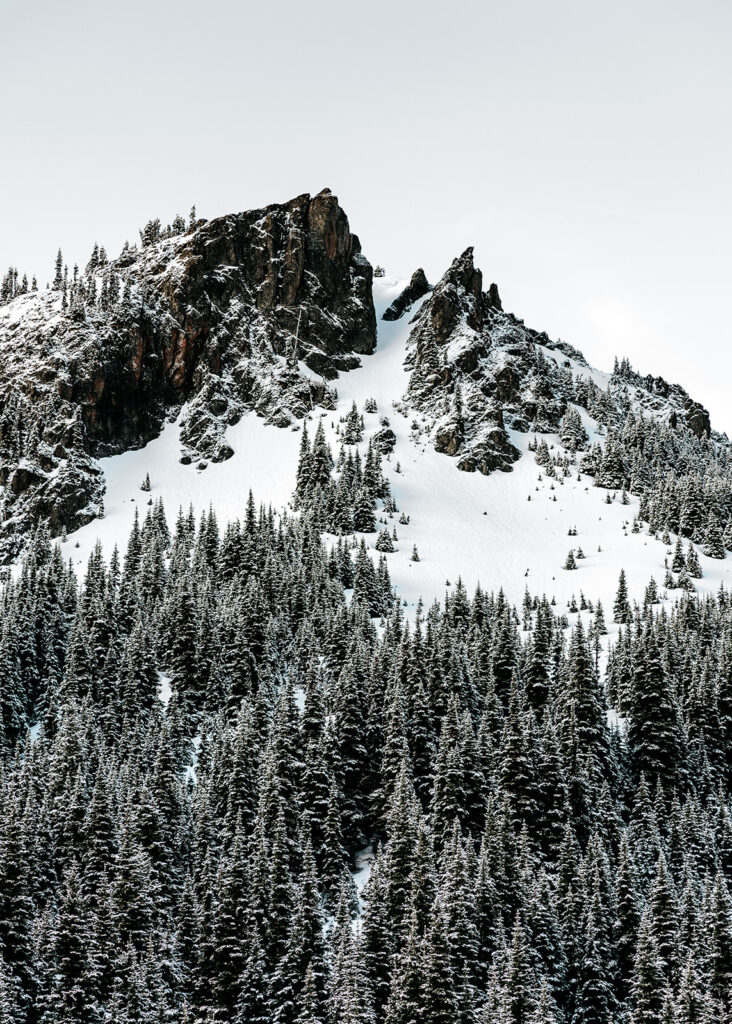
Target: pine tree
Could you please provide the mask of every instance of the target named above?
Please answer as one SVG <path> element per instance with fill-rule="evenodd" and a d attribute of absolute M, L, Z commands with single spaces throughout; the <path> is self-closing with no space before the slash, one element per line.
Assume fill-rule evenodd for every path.
<path fill-rule="evenodd" d="M 656 877 L 649 893 L 649 904 L 651 919 L 651 930 L 657 951 L 659 967 L 663 970 L 669 983 L 675 981 L 678 971 L 678 918 L 676 896 L 672 880 L 667 871 L 665 859 L 661 853 L 659 859 Z"/>
<path fill-rule="evenodd" d="M 652 931 L 650 918 L 646 913 L 640 923 L 632 984 L 632 1011 L 630 1017 L 632 1024 L 658 1024 L 663 1006 L 663 978 L 659 963 L 658 952 Z"/>
<path fill-rule="evenodd" d="M 422 955 L 422 943 L 416 913 L 413 912 L 406 941 L 402 950 L 397 959 L 388 1003 L 386 1007 L 385 1024 L 419 1024 L 422 1016 L 422 990 L 423 978 Z"/>
<path fill-rule="evenodd" d="M 530 953 L 527 947 L 526 937 L 521 921 L 517 918 L 514 925 L 510 946 L 506 950 L 504 956 L 504 976 L 503 980 L 507 1020 L 521 1024 L 528 1021 L 533 1007 L 532 992 L 534 988 L 534 980 L 530 960 Z"/>
<path fill-rule="evenodd" d="M 268 974 L 267 965 L 258 930 L 255 926 L 250 926 L 246 947 L 247 953 L 239 988 L 239 995 L 234 1019 L 237 1024 L 268 1024 L 271 1020 L 268 1005 Z"/>
<path fill-rule="evenodd" d="M 598 887 L 596 881 L 587 911 L 582 944 L 581 959 L 579 965 L 578 982 L 573 1019 L 578 1024 L 599 1024 L 612 1018 L 615 1007 L 612 970 L 613 966 L 602 904 Z"/>
<path fill-rule="evenodd" d="M 635 960 L 636 944 L 641 918 L 641 904 L 636 869 L 629 846 L 627 832 L 624 832 L 621 844 L 615 882 L 615 951 L 618 967 L 618 994 L 623 1001 L 627 998 Z"/>
<path fill-rule="evenodd" d="M 304 853 L 302 872 L 298 883 L 293 916 L 285 948 L 273 975 L 271 986 L 272 1021 L 292 1024 L 304 1017 L 314 1020 L 324 1019 L 325 1011 L 326 974 L 322 912 L 312 849 L 308 840 Z"/>
<path fill-rule="evenodd" d="M 449 943 L 444 918 L 444 912 L 438 903 L 434 910 L 432 927 L 425 939 L 423 958 L 422 1007 L 421 1019 L 429 1024 L 454 1024 L 458 1008 L 455 993 L 453 972 L 451 967 Z"/>
<path fill-rule="evenodd" d="M 386 553 L 390 553 L 394 551 L 394 547 L 388 529 L 384 529 L 379 534 L 375 546 L 376 550 Z"/>
<path fill-rule="evenodd" d="M 52 286 L 54 290 L 59 291 L 63 289 L 63 259 L 61 249 L 59 249 L 57 255 L 55 265 L 55 271 Z"/>
<path fill-rule="evenodd" d="M 188 585 L 183 585 L 175 596 L 172 611 L 172 620 L 173 626 L 169 661 L 172 693 L 184 716 L 193 716 L 201 708 L 203 695 L 199 689 L 197 672 L 198 664 L 196 617 L 193 597 Z"/>
<path fill-rule="evenodd" d="M 68 1019 L 83 1022 L 94 1022 L 100 1018 L 95 998 L 96 992 L 93 964 L 93 951 L 91 947 L 87 920 L 84 908 L 78 869 L 74 866 L 68 872 L 65 879 L 65 888 L 53 939 L 54 983 L 50 999 L 53 1014 L 60 1020 Z"/>
<path fill-rule="evenodd" d="M 364 533 L 371 533 L 375 531 L 376 527 L 376 523 L 372 498 L 365 489 L 361 489 L 357 495 L 353 507 L 353 525 L 355 530 Z"/>
<path fill-rule="evenodd" d="M 304 420 L 303 424 L 297 471 L 295 495 L 299 501 L 303 501 L 309 494 L 313 486 L 312 471 L 312 458 L 306 422 Z"/>
<path fill-rule="evenodd" d="M 696 549 L 690 540 L 688 547 L 685 565 L 686 570 L 689 576 L 693 579 L 697 579 L 702 578 L 703 574 Z"/>
<path fill-rule="evenodd" d="M 501 745 L 502 756 L 500 770 L 502 790 L 507 796 L 514 826 L 518 831 L 524 824 L 531 828 L 535 827 L 540 796 L 531 740 L 531 726 L 521 708 L 518 679 L 514 676 L 512 684 L 507 715 Z"/>
<path fill-rule="evenodd" d="M 719 559 L 725 558 L 725 547 L 719 523 L 715 514 L 711 512 L 708 519 L 705 534 L 703 545 L 703 553 L 708 557 Z"/>
<path fill-rule="evenodd" d="M 621 569 L 619 579 L 618 588 L 613 608 L 614 620 L 617 623 L 626 623 L 630 620 L 631 612 L 628 596 L 627 583 L 624 569 Z"/>
<path fill-rule="evenodd" d="M 677 573 L 681 571 L 685 566 L 685 560 L 681 543 L 681 536 L 679 535 L 676 541 L 671 568 L 672 572 Z"/>
<path fill-rule="evenodd" d="M 653 629 L 649 626 L 639 638 L 634 651 L 634 673 L 631 688 L 628 740 L 634 767 L 638 777 L 643 773 L 650 784 L 654 784 L 657 778 L 670 788 L 677 781 L 679 770 L 679 752 L 682 741 L 678 720 L 678 710 L 668 683 Z"/>
<path fill-rule="evenodd" d="M 707 970 L 712 995 L 722 1001 L 728 998 L 732 984 L 732 904 L 726 880 L 721 872 L 717 872 L 706 911 L 703 930 Z"/>
<path fill-rule="evenodd" d="M 25 1019 L 20 1007 L 12 977 L 6 967 L 4 960 L 0 957 L 0 1024 L 20 1024 Z"/>

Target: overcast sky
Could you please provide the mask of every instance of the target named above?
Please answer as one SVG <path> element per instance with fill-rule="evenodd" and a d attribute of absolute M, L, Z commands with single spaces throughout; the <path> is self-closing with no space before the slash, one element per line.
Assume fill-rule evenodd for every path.
<path fill-rule="evenodd" d="M 257 3 L 216 0 L 94 0 L 0 0 L 0 84 L 4 98 L 0 142 L 0 270 L 12 264 L 47 281 L 59 244 L 68 262 L 85 262 L 96 239 L 113 255 L 152 216 L 168 221 L 194 204 L 206 218 L 263 205 L 327 186 L 338 195 L 371 261 L 406 276 L 420 263 L 434 281 L 465 246 L 473 244 L 486 281 L 497 280 L 506 308 L 582 349 L 593 364 L 608 369 L 616 352 L 639 368 L 681 383 L 710 408 L 714 425 L 732 434 L 731 228 L 732 98 L 732 6 L 728 1 L 456 0 L 441 4 L 408 0 L 269 0 Z"/>

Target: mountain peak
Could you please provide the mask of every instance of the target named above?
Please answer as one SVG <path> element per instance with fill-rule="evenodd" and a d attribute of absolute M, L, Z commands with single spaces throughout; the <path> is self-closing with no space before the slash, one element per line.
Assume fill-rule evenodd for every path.
<path fill-rule="evenodd" d="M 249 408 L 278 426 L 289 425 L 316 404 L 333 406 L 333 392 L 326 382 L 358 363 L 358 355 L 373 351 L 377 338 L 372 293 L 372 271 L 336 197 L 326 188 L 314 197 L 304 194 L 285 203 L 196 223 L 165 236 L 148 224 L 141 250 L 126 246 L 119 258 L 59 285 L 57 290 L 22 296 L 0 309 L 0 437 L 21 437 L 20 443 L 3 442 L 0 486 L 5 485 L 5 520 L 0 526 L 0 547 L 33 520 L 47 519 L 54 534 L 77 527 L 102 511 L 102 487 L 95 458 L 143 445 L 158 433 L 166 417 L 186 406 L 181 425 L 182 460 L 200 465 L 229 458 L 232 452 L 225 430 Z"/>
<path fill-rule="evenodd" d="M 151 221 L 142 233 L 142 248 L 128 246 L 111 262 L 96 249 L 84 272 L 66 281 L 60 271 L 55 289 L 20 294 L 0 307 L 0 555 L 12 557 L 33 523 L 47 522 L 53 535 L 72 530 L 103 514 L 105 481 L 97 459 L 144 446 L 159 434 L 166 420 L 177 421 L 180 460 L 202 470 L 235 454 L 230 428 L 249 410 L 278 427 L 292 427 L 315 408 L 334 410 L 338 396 L 329 382 L 375 351 L 376 333 L 372 270 L 337 198 L 328 188 L 256 210 L 177 224 L 165 230 Z M 521 455 L 518 433 L 558 434 L 572 405 L 585 409 L 607 429 L 619 429 L 629 409 L 657 420 L 679 434 L 687 429 L 700 443 L 713 438 L 707 412 L 681 388 L 658 377 L 640 377 L 624 360 L 611 376 L 593 372 L 577 349 L 531 329 L 504 308 L 495 283 L 485 291 L 471 245 L 455 258 L 434 287 L 420 267 L 386 309 L 383 321 L 405 320 L 407 380 L 395 403 L 405 398 L 428 428 L 430 443 L 465 472 L 509 471 Z M 600 473 L 598 454 L 587 453 L 586 469 L 604 479 L 619 479 L 617 472 Z"/>

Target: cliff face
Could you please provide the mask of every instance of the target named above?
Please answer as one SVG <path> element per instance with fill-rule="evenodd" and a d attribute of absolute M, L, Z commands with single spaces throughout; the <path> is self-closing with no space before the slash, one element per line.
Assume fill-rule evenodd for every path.
<path fill-rule="evenodd" d="M 103 485 L 96 458 L 143 445 L 160 431 L 164 419 L 186 406 L 181 428 L 183 462 L 221 461 L 232 455 L 224 430 L 250 408 L 279 426 L 287 426 L 316 404 L 332 405 L 333 393 L 327 382 L 358 363 L 358 354 L 373 352 L 376 341 L 371 269 L 337 199 L 327 189 L 316 196 L 302 195 L 284 204 L 198 223 L 193 229 L 136 250 L 128 249 L 105 269 L 101 294 L 96 295 L 101 279 L 88 278 L 82 287 L 25 294 L 0 309 L 0 555 L 13 555 L 16 537 L 35 521 L 47 520 L 53 534 L 77 527 L 101 512 Z"/>

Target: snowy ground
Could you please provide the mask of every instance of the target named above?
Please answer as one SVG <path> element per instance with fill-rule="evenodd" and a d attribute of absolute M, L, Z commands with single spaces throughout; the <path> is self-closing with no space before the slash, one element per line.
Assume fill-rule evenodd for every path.
<path fill-rule="evenodd" d="M 361 909 L 363 909 L 363 897 L 365 888 L 370 878 L 372 868 L 375 857 L 373 846 L 370 844 L 361 850 L 356 852 L 355 857 L 355 864 L 354 879 Z"/>
<path fill-rule="evenodd" d="M 502 589 L 513 603 L 520 603 L 527 585 L 532 594 L 554 596 L 561 611 L 572 595 L 602 600 L 608 622 L 620 569 L 625 567 L 631 598 L 641 599 L 651 575 L 661 587 L 666 547 L 646 534 L 629 531 L 638 502 L 605 504 L 606 492 L 574 476 L 563 482 L 547 479 L 527 448 L 531 436 L 512 432 L 512 441 L 525 454 L 510 473 L 495 473 L 489 477 L 457 471 L 454 459 L 436 453 L 423 434 L 413 431 L 414 413 L 403 415 L 392 406 L 403 397 L 408 379 L 403 365 L 410 315 L 392 324 L 379 320 L 378 348 L 374 356 L 362 357 L 362 367 L 342 376 L 337 383 L 339 399 L 337 412 L 322 413 L 328 437 L 337 455 L 336 423 L 355 400 L 361 412 L 366 398 L 376 399 L 378 412 L 364 415 L 367 438 L 378 430 L 380 417 L 387 416 L 398 440 L 390 461 L 384 463 L 398 507 L 412 518 L 408 526 L 397 525 L 397 551 L 387 556 L 392 580 L 411 613 L 420 597 L 427 603 L 442 597 L 460 576 L 470 592 L 479 581 L 486 590 Z M 172 526 L 179 506 L 192 504 L 199 513 L 213 504 L 221 523 L 242 514 L 250 487 L 256 500 L 282 510 L 292 496 L 301 432 L 271 427 L 251 413 L 230 429 L 228 436 L 236 454 L 227 462 L 202 470 L 179 464 L 178 425 L 167 423 L 160 437 L 142 449 L 101 461 L 107 484 L 104 520 L 93 522 L 70 536 L 63 549 L 76 565 L 83 565 L 98 537 L 108 556 L 115 542 L 123 548 L 137 507 L 143 517 L 149 500 L 162 497 Z M 716 591 L 721 580 L 732 585 L 732 559 L 717 561 L 700 556 L 705 578 L 697 583 L 699 591 Z M 403 287 L 404 281 L 377 278 L 374 288 L 378 317 Z M 562 569 L 569 549 L 581 547 L 586 555 L 575 572 Z M 150 494 L 140 491 L 140 483 L 148 471 L 153 485 Z M 411 562 L 412 546 L 417 545 L 420 562 Z M 577 536 L 568 536 L 569 527 L 577 527 Z M 366 536 L 372 548 L 377 536 Z"/>

